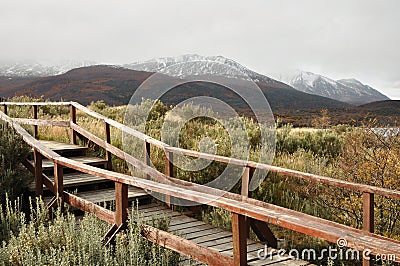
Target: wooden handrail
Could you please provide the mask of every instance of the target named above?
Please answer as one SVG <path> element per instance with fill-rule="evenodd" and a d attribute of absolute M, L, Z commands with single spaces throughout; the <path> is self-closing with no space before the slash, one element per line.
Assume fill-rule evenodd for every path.
<path fill-rule="evenodd" d="M 3 106 L 68 106 L 72 103 L 70 102 L 0 102 L 0 105 Z"/>

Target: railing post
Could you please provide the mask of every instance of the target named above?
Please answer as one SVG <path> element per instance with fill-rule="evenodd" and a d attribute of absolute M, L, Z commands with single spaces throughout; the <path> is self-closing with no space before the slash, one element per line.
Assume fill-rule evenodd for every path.
<path fill-rule="evenodd" d="M 236 213 L 232 213 L 232 224 L 233 246 L 233 254 L 234 266 L 238 265 L 242 266 L 243 265 L 247 265 L 247 232 L 245 216 Z"/>
<path fill-rule="evenodd" d="M 144 143 L 144 162 L 146 165 L 150 165 L 150 144 L 145 138 Z M 150 179 L 150 176 L 149 175 L 145 175 L 146 178 L 149 179 Z"/>
<path fill-rule="evenodd" d="M 3 113 L 7 115 L 8 115 L 8 108 L 6 107 L 8 107 L 5 103 L 3 106 Z"/>
<path fill-rule="evenodd" d="M 56 197 L 59 197 L 61 200 L 61 207 L 63 204 L 63 193 L 64 189 L 63 182 L 63 167 L 60 165 L 56 163 L 54 163 L 54 184 L 56 195 L 57 193 Z"/>
<path fill-rule="evenodd" d="M 70 122 L 76 124 L 76 108 L 71 103 L 70 108 Z M 71 128 L 70 131 L 71 143 L 76 145 L 77 143 L 77 136 L 75 130 Z"/>
<path fill-rule="evenodd" d="M 363 192 L 363 231 L 367 232 L 374 233 L 374 194 L 372 193 L 367 192 Z M 371 259 L 363 258 L 363 266 L 368 266 L 373 265 L 373 263 Z"/>
<path fill-rule="evenodd" d="M 249 190 L 249 185 L 253 174 L 255 169 L 252 167 L 246 166 L 243 172 L 242 177 L 241 195 L 245 197 L 249 197 L 251 196 L 251 192 Z"/>
<path fill-rule="evenodd" d="M 32 108 L 33 115 L 33 119 L 37 119 L 38 117 L 38 107 L 37 105 L 33 105 Z M 38 126 L 36 125 L 34 125 L 34 138 L 38 138 Z"/>
<path fill-rule="evenodd" d="M 251 196 L 251 192 L 249 190 L 249 186 L 251 178 L 254 172 L 254 168 L 247 166 L 246 166 L 244 170 L 242 175 L 241 194 L 243 198 L 247 198 L 247 197 Z M 245 218 L 246 224 L 246 237 L 250 236 L 249 235 L 250 229 L 250 218 L 249 220 L 246 216 Z"/>
<path fill-rule="evenodd" d="M 35 186 L 35 192 L 36 196 L 44 195 L 43 194 L 43 189 L 42 170 L 42 155 L 36 150 L 38 149 L 34 149 L 34 166 Z"/>
<path fill-rule="evenodd" d="M 128 185 L 119 182 L 115 182 L 115 223 L 118 227 L 125 223 L 127 219 L 128 215 L 127 208 L 128 210 Z"/>
<path fill-rule="evenodd" d="M 105 139 L 108 144 L 111 144 L 111 139 L 110 126 L 105 120 Z M 106 153 L 107 167 L 108 170 L 112 170 L 112 157 L 111 152 L 106 149 Z"/>
<path fill-rule="evenodd" d="M 173 153 L 171 152 L 165 151 L 165 174 L 170 177 L 172 177 L 174 176 L 173 167 Z M 172 207 L 171 202 L 171 196 L 169 195 L 165 195 L 165 204 L 166 202 L 167 206 Z"/>

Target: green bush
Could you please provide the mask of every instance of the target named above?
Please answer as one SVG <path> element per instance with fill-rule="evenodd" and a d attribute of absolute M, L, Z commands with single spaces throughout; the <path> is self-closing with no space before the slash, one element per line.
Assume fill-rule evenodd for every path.
<path fill-rule="evenodd" d="M 29 222 L 26 222 L 25 214 L 10 204 L 6 206 L 5 211 L 0 217 L 1 224 L 8 228 L 13 228 L 17 224 L 17 229 L 6 232 L 7 236 L 0 250 L 0 265 L 129 265 L 178 265 L 179 259 L 179 254 L 152 243 L 141 236 L 142 217 L 135 211 L 131 211 L 126 232 L 117 235 L 115 246 L 103 245 L 102 240 L 110 225 L 91 215 L 86 215 L 78 224 L 72 213 L 63 213 L 59 209 L 54 212 L 53 219 L 49 221 L 47 210 L 39 198 L 35 204 L 31 204 L 31 213 Z M 150 224 L 165 230 L 169 223 L 167 219 L 153 219 Z"/>
<path fill-rule="evenodd" d="M 342 137 L 343 131 L 342 127 L 338 127 L 338 131 L 336 128 L 326 129 L 299 129 L 295 131 L 291 125 L 285 125 L 277 131 L 276 144 L 276 151 L 280 153 L 288 153 L 292 154 L 301 149 L 312 152 L 314 154 L 320 156 L 326 156 L 334 158 L 340 154 L 343 144 Z"/>
<path fill-rule="evenodd" d="M 33 177 L 20 163 L 28 157 L 30 150 L 28 146 L 14 131 L 7 127 L 4 123 L 0 123 L 0 199 L 0 204 L 5 202 L 6 194 L 12 201 L 18 197 L 25 191 L 26 187 Z"/>

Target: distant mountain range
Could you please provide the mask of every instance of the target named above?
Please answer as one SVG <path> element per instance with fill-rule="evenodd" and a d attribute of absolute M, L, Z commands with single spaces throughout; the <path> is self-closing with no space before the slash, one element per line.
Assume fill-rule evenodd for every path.
<path fill-rule="evenodd" d="M 96 63 L 91 61 L 64 61 L 53 64 L 45 64 L 34 61 L 24 60 L 26 61 L 0 61 L 0 76 L 7 77 L 41 77 L 52 76 L 62 74 L 70 70 L 75 68 L 96 65 Z"/>
<path fill-rule="evenodd" d="M 96 66 L 77 68 L 60 75 L 36 78 L 0 78 L 0 97 L 11 97 L 15 95 L 30 95 L 36 97 L 44 96 L 51 99 L 57 100 L 61 99 L 78 101 L 84 104 L 88 104 L 92 101 L 103 100 L 108 104 L 117 105 L 127 104 L 137 87 L 147 78 L 153 73 L 151 72 L 137 71 L 115 66 L 106 66 L 98 65 Z M 276 111 L 285 109 L 326 108 L 330 109 L 335 108 L 345 108 L 351 106 L 345 103 L 316 95 L 304 93 L 294 89 L 288 85 L 277 81 L 270 82 L 257 82 L 258 85 L 268 100 L 272 109 Z M 172 92 L 167 94 L 163 100 L 167 104 L 176 104 L 190 97 L 203 95 L 226 100 L 240 109 L 245 113 L 249 111 L 238 95 L 219 85 L 201 82 L 195 82 L 186 84 L 178 87 Z M 231 79 L 233 84 L 238 83 L 232 78 L 226 78 L 227 80 Z M 171 79 L 166 76 L 165 80 Z"/>
<path fill-rule="evenodd" d="M 349 79 L 333 80 L 327 77 L 309 72 L 302 72 L 291 79 L 290 84 L 296 89 L 304 92 L 322 96 L 356 105 L 359 105 L 371 102 L 389 100 L 389 98 L 378 91 L 367 85 L 362 84 L 361 82 L 355 79 Z"/>
<path fill-rule="evenodd" d="M 111 105 L 120 105 L 127 104 L 135 90 L 154 72 L 161 72 L 166 79 L 185 79 L 190 76 L 196 76 L 206 74 L 211 74 L 222 78 L 233 84 L 247 84 L 237 80 L 251 80 L 256 82 L 268 100 L 273 112 L 283 120 L 298 125 L 306 125 L 311 118 L 311 114 L 318 114 L 321 109 L 328 109 L 334 116 L 334 123 L 347 123 L 355 117 L 360 118 L 371 111 L 384 117 L 391 117 L 395 114 L 400 114 L 399 104 L 388 101 L 373 105 L 365 105 L 361 107 L 355 107 L 347 102 L 357 104 L 369 102 L 373 100 L 387 100 L 388 98 L 371 88 L 355 80 L 344 80 L 334 81 L 322 76 L 306 72 L 292 79 L 292 83 L 297 89 L 289 85 L 253 71 L 232 60 L 220 56 L 212 57 L 204 57 L 196 55 L 186 55 L 173 58 L 163 58 L 129 64 L 121 66 L 105 65 L 94 65 L 75 68 L 75 65 L 92 64 L 88 62 L 78 62 L 47 68 L 40 64 L 11 64 L 0 66 L 0 97 L 5 98 L 20 95 L 28 95 L 34 97 L 42 96 L 54 100 L 71 100 L 87 104 L 93 101 L 102 100 Z M 216 84 L 200 82 L 192 82 L 175 88 L 171 93 L 167 93 L 161 100 L 168 105 L 175 104 L 194 96 L 208 96 L 222 99 L 243 115 L 251 116 L 252 112 L 247 104 L 239 96 L 225 88 Z M 390 113 L 385 106 L 394 106 Z"/>
<path fill-rule="evenodd" d="M 123 67 L 134 70 L 150 72 L 157 72 L 176 77 L 184 78 L 189 76 L 212 75 L 230 78 L 235 78 L 254 81 L 254 82 L 273 83 L 281 83 L 271 78 L 253 71 L 230 59 L 220 56 L 209 56 L 207 57 L 194 54 L 189 54 L 176 57 L 169 57 L 152 59 L 147 61 L 128 64 L 123 65 Z"/>
<path fill-rule="evenodd" d="M 251 70 L 232 60 L 221 56 L 204 56 L 193 54 L 188 54 L 180 56 L 174 57 L 157 58 L 142 62 L 136 62 L 119 66 L 129 69 L 148 72 L 160 72 L 172 76 L 182 78 L 189 76 L 201 75 L 205 73 L 223 77 L 251 80 L 258 83 L 282 83 L 264 75 L 260 74 Z M 334 80 L 327 77 L 309 72 L 301 72 L 290 80 L 289 84 L 296 89 L 300 91 L 325 97 L 355 105 L 359 105 L 376 101 L 389 100 L 389 98 L 373 88 L 355 79 L 348 79 Z M 5 62 L 0 61 L 0 76 L 7 77 L 43 77 L 63 74 L 75 68 L 89 66 L 98 65 L 94 62 L 88 61 L 66 61 L 55 64 L 43 64 L 31 61 Z"/>

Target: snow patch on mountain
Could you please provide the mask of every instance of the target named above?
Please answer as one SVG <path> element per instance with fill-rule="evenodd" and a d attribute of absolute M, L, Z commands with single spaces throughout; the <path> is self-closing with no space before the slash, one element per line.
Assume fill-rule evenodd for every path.
<path fill-rule="evenodd" d="M 278 83 L 278 81 L 253 71 L 230 59 L 222 56 L 203 56 L 195 54 L 180 55 L 182 56 L 157 58 L 142 62 L 137 62 L 124 65 L 123 66 L 129 69 L 141 71 L 153 72 L 157 72 L 176 77 L 184 78 L 189 76 L 212 75 L 249 80 L 256 82 Z"/>
<path fill-rule="evenodd" d="M 11 77 L 41 77 L 59 75 L 67 72 L 75 68 L 96 65 L 96 63 L 91 61 L 64 61 L 52 64 L 46 63 L 41 63 L 34 61 L 30 61 L 26 60 L 24 61 L 14 61 L 12 62 L 8 61 L 4 61 L 0 62 L 0 76 Z"/>
<path fill-rule="evenodd" d="M 295 89 L 312 94 L 314 94 L 357 105 L 377 101 L 386 100 L 390 100 L 389 98 L 370 86 L 366 85 L 355 79 L 348 79 L 334 80 L 324 76 L 310 72 L 302 72 L 291 79 L 290 83 Z"/>

